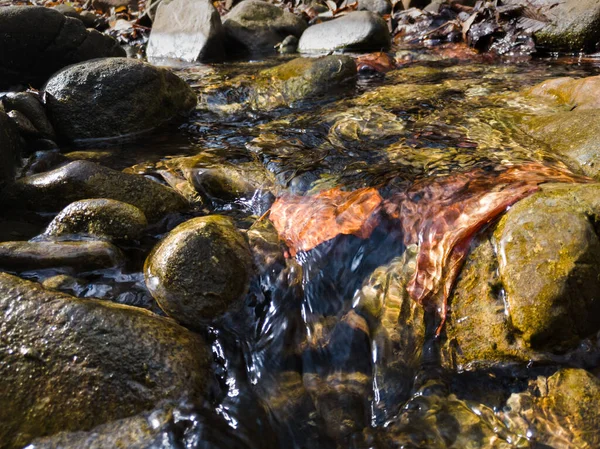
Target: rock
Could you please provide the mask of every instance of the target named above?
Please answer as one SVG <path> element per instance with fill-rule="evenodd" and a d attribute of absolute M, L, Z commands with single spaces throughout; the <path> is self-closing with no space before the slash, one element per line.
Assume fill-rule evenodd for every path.
<path fill-rule="evenodd" d="M 284 54 L 291 54 L 296 53 L 298 44 L 298 37 L 291 35 L 289 35 L 280 43 L 278 49 L 279 53 Z"/>
<path fill-rule="evenodd" d="M 22 144 L 18 129 L 11 118 L 5 113 L 0 110 L 0 186 L 8 182 L 13 180 L 15 173 L 15 168 L 19 162 L 22 149 Z"/>
<path fill-rule="evenodd" d="M 307 27 L 306 22 L 301 18 L 270 3 L 260 0 L 244 0 L 233 8 L 224 18 L 223 25 L 228 39 L 232 41 L 228 47 L 240 46 L 251 53 L 270 53 L 275 52 L 275 45 L 284 40 L 289 34 L 299 38 Z"/>
<path fill-rule="evenodd" d="M 587 109 L 596 109 L 600 108 L 600 76 L 594 76 L 575 79 L 570 77 L 555 78 L 543 82 L 526 91 L 528 95 L 554 100 L 559 104 L 565 106 L 569 111 Z"/>
<path fill-rule="evenodd" d="M 287 105 L 317 96 L 326 95 L 353 86 L 356 80 L 356 65 L 351 57 L 335 55 L 318 58 L 298 58 L 281 65 L 260 72 L 254 84 L 254 89 L 250 94 L 250 102 L 255 108 L 266 109 Z"/>
<path fill-rule="evenodd" d="M 190 220 L 178 226 L 165 237 L 153 250 L 147 259 L 144 268 L 147 287 L 160 306 L 167 314 L 186 326 L 195 328 L 201 323 L 219 316 L 242 303 L 249 284 L 252 262 L 248 246 L 244 238 L 236 229 L 228 218 L 217 215 L 213 215 Z"/>
<path fill-rule="evenodd" d="M 16 183 L 2 192 L 4 203 L 13 206 L 33 210 L 49 212 L 57 212 L 73 202 L 84 199 L 101 198 L 111 199 L 131 204 L 139 208 L 150 221 L 155 221 L 168 213 L 182 210 L 187 206 L 185 200 L 173 190 L 149 179 L 139 175 L 127 174 L 107 168 L 89 161 L 75 161 L 48 172 L 19 179 Z"/>
<path fill-rule="evenodd" d="M 559 155 L 561 159 L 573 170 L 594 178 L 600 180 L 600 149 L 597 144 L 600 137 L 600 109 L 580 110 L 527 118 L 523 123 L 523 127 L 528 134 L 548 145 L 549 149 Z"/>
<path fill-rule="evenodd" d="M 30 83 L 37 86 L 41 84 L 53 73 L 67 65 L 94 58 L 125 56 L 124 52 L 115 39 L 92 30 L 86 30 L 85 26 L 80 20 L 68 17 L 53 9 L 41 7 L 13 6 L 0 9 L 0 46 L 3 50 L 0 56 L 0 88 L 17 83 Z"/>
<path fill-rule="evenodd" d="M 35 242 L 16 241 L 0 243 L 0 268 L 12 271 L 23 271 L 33 269 L 56 268 L 72 268 L 82 271 L 116 267 L 123 264 L 124 258 L 119 249 L 110 243 L 94 241 L 70 242 Z"/>
<path fill-rule="evenodd" d="M 530 383 L 529 389 L 523 393 L 511 394 L 503 413 L 504 421 L 521 435 L 525 435 L 533 430 L 537 434 L 536 441 L 545 447 L 591 448 L 600 445 L 600 380 L 586 370 L 567 368 L 558 371 L 548 378 L 540 376 Z"/>
<path fill-rule="evenodd" d="M 390 14 L 392 10 L 392 4 L 387 0 L 358 0 L 358 11 L 368 11 L 382 15 Z"/>
<path fill-rule="evenodd" d="M 72 203 L 60 212 L 47 227 L 44 234 L 50 236 L 61 236 L 77 234 L 82 234 L 104 240 L 138 240 L 147 226 L 146 217 L 142 211 L 136 207 L 120 201 L 100 198 L 102 199 L 88 199 Z"/>
<path fill-rule="evenodd" d="M 594 223 L 600 212 L 600 184 L 569 185 L 563 184 L 547 184 L 538 192 L 512 206 L 496 227 L 492 240 L 483 239 L 468 257 L 450 300 L 450 314 L 446 325 L 447 341 L 444 351 L 447 364 L 458 368 L 507 361 L 525 361 L 544 358 L 542 351 L 560 352 L 571 348 L 581 340 L 600 329 L 600 305 L 596 299 L 600 283 L 600 243 Z"/>
<path fill-rule="evenodd" d="M 81 300 L 66 294 L 47 291 L 37 284 L 6 274 L 0 274 L 0 309 L 2 326 L 0 374 L 3 380 L 3 387 L 0 391 L 0 438 L 3 448 L 12 449 L 22 448 L 34 439 L 64 431 L 88 430 L 107 422 L 128 417 L 157 406 L 160 401 L 177 402 L 182 399 L 197 399 L 206 391 L 209 380 L 209 353 L 201 337 L 188 331 L 169 320 L 142 309 L 95 300 Z"/>
<path fill-rule="evenodd" d="M 38 132 L 45 138 L 53 140 L 56 138 L 54 131 L 46 115 L 44 107 L 34 94 L 27 92 L 22 92 L 14 93 L 12 92 L 5 95 L 2 99 L 2 103 L 6 111 L 17 111 L 23 114 L 33 125 Z"/>
<path fill-rule="evenodd" d="M 184 81 L 166 69 L 158 68 L 138 60 L 112 58 L 95 60 L 73 65 L 53 75 L 45 85 L 46 104 L 49 118 L 60 138 L 69 141 L 126 137 L 150 130 L 182 114 L 188 113 L 195 105 L 197 101 L 196 95 Z"/>
<path fill-rule="evenodd" d="M 13 121 L 17 127 L 20 133 L 25 137 L 33 138 L 40 137 L 40 133 L 34 126 L 28 118 L 22 113 L 18 111 L 13 110 L 7 114 Z"/>
<path fill-rule="evenodd" d="M 368 11 L 360 11 L 350 13 L 337 19 L 311 26 L 303 33 L 300 39 L 298 49 L 302 53 L 316 53 L 341 50 L 352 51 L 380 51 L 388 49 L 391 44 L 390 33 L 384 20 L 376 14 Z"/>
<path fill-rule="evenodd" d="M 596 46 L 600 40 L 600 4 L 594 0 L 567 0 L 559 2 L 552 0 L 507 0 L 502 3 L 509 5 L 525 5 L 525 14 L 529 13 L 539 20 L 541 29 L 535 32 L 534 36 L 537 46 L 546 51 L 578 52 L 583 51 L 592 52 L 597 51 Z"/>
<path fill-rule="evenodd" d="M 78 279 L 74 277 L 64 274 L 59 274 L 45 279 L 42 283 L 43 287 L 48 290 L 53 290 L 60 291 L 75 296 L 79 296 L 79 294 L 87 288 L 88 284 L 85 280 Z"/>
<path fill-rule="evenodd" d="M 219 13 L 209 0 L 175 0 L 167 3 L 163 2 L 158 6 L 147 48 L 146 53 L 150 61 L 154 62 L 163 59 L 177 59 L 190 62 L 199 61 L 222 60 L 224 55 L 224 50 L 223 46 L 224 34 Z"/>

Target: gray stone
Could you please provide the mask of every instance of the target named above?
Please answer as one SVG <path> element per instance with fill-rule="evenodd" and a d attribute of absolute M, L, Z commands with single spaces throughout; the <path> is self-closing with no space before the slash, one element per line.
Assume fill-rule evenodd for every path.
<path fill-rule="evenodd" d="M 281 43 L 289 34 L 298 37 L 303 33 L 307 26 L 306 22 L 301 18 L 274 5 L 261 0 L 245 0 L 234 7 L 224 18 L 223 24 L 228 39 L 233 42 L 228 44 L 230 48 L 239 50 L 240 47 L 252 53 L 274 53 L 276 44 Z"/>
<path fill-rule="evenodd" d="M 0 446 L 4 449 L 20 449 L 35 439 L 64 431 L 70 432 L 89 430 L 104 423 L 129 417 L 158 406 L 163 401 L 176 403 L 183 399 L 198 400 L 208 388 L 210 355 L 201 337 L 186 330 L 172 321 L 142 309 L 89 299 L 83 300 L 58 292 L 46 290 L 39 285 L 7 274 L 0 274 L 0 319 L 2 332 L 0 339 L 0 374 L 2 381 L 0 392 Z"/>
<path fill-rule="evenodd" d="M 301 36 L 298 49 L 300 53 L 315 53 L 339 50 L 356 51 L 387 50 L 391 44 L 390 33 L 384 20 L 377 14 L 367 11 L 359 11 L 350 13 L 337 19 L 311 26 Z"/>
<path fill-rule="evenodd" d="M 40 85 L 53 73 L 67 65 L 94 58 L 124 56 L 125 52 L 114 39 L 91 30 L 86 30 L 85 26 L 80 20 L 66 16 L 53 9 L 41 7 L 11 6 L 0 9 L 0 66 L 0 88 L 17 83 L 30 83 L 34 85 Z"/>
<path fill-rule="evenodd" d="M 0 268 L 12 271 L 22 271 L 35 269 L 56 268 L 73 268 L 80 271 L 118 267 L 123 264 L 124 258 L 119 249 L 110 243 L 94 241 L 70 242 L 36 242 L 17 241 L 0 243 Z"/>
<path fill-rule="evenodd" d="M 222 315 L 226 312 L 241 305 L 248 287 L 252 265 L 252 261 L 248 245 L 244 238 L 234 226 L 230 219 L 218 214 L 190 220 L 178 226 L 165 237 L 153 250 L 147 259 L 144 268 L 147 287 L 161 308 L 170 316 L 186 326 L 196 328 L 204 322 Z"/>
<path fill-rule="evenodd" d="M 392 9 L 391 3 L 387 0 L 358 0 L 358 10 L 361 11 L 365 10 L 383 15 L 390 14 Z"/>
<path fill-rule="evenodd" d="M 209 0 L 175 0 L 167 3 L 163 1 L 158 7 L 147 47 L 146 54 L 151 62 L 156 62 L 162 59 L 175 59 L 192 62 L 197 61 L 219 60 L 223 59 L 224 53 L 223 43 L 224 39 L 224 34 L 219 13 Z"/>
<path fill-rule="evenodd" d="M 47 227 L 44 234 L 50 236 L 67 236 L 77 234 L 82 234 L 104 240 L 134 240 L 139 239 L 147 224 L 146 218 L 143 212 L 135 206 L 119 201 L 101 198 L 102 199 L 88 199 L 72 203 L 60 212 Z"/>
<path fill-rule="evenodd" d="M 157 220 L 168 213 L 182 210 L 187 207 L 187 201 L 172 189 L 139 175 L 122 173 L 88 161 L 75 161 L 48 172 L 22 178 L 6 189 L 2 193 L 4 204 L 25 209 L 50 212 L 58 212 L 71 203 L 79 200 L 95 198 L 108 198 L 131 204 L 143 211 L 147 218 L 151 221 Z"/>
<path fill-rule="evenodd" d="M 6 112 L 15 110 L 25 115 L 27 118 L 39 132 L 45 138 L 53 140 L 55 136 L 54 130 L 46 115 L 45 108 L 35 95 L 29 92 L 24 92 L 12 93 L 13 92 L 7 94 L 1 99 Z"/>
<path fill-rule="evenodd" d="M 69 141 L 92 139 L 120 138 L 134 135 L 148 131 L 180 115 L 187 114 L 196 105 L 197 97 L 191 88 L 180 78 L 166 69 L 156 67 L 138 60 L 119 58 L 110 58 L 91 61 L 73 65 L 53 75 L 45 86 L 46 103 L 49 118 L 60 138 Z"/>
<path fill-rule="evenodd" d="M 578 52 L 582 51 L 593 52 L 598 50 L 596 46 L 600 40 L 600 3 L 595 0 L 506 0 L 502 3 L 510 5 L 522 5 L 540 22 L 541 28 L 534 35 L 536 45 L 544 50 L 553 51 Z"/>

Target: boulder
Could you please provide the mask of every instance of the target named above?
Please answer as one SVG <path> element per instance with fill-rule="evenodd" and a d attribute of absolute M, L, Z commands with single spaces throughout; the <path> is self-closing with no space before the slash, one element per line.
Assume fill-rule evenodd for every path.
<path fill-rule="evenodd" d="M 75 161 L 50 171 L 20 179 L 1 193 L 4 204 L 14 207 L 46 212 L 58 212 L 74 201 L 96 198 L 107 198 L 131 204 L 141 210 L 150 221 L 155 221 L 168 213 L 184 210 L 187 205 L 185 200 L 174 190 L 140 175 L 127 174 L 87 161 Z"/>
<path fill-rule="evenodd" d="M 135 206 L 119 201 L 101 198 L 83 200 L 72 203 L 60 212 L 47 227 L 44 234 L 50 236 L 67 236 L 77 234 L 82 234 L 104 240 L 138 240 L 147 226 L 147 221 L 143 212 Z"/>
<path fill-rule="evenodd" d="M 540 28 L 534 35 L 537 46 L 546 51 L 578 52 L 583 51 L 592 52 L 597 51 L 596 45 L 600 40 L 600 3 L 594 0 L 565 0 L 561 1 L 551 0 L 506 0 L 502 3 L 509 5 L 520 5 L 525 7 L 525 14 L 536 18 L 540 23 Z"/>
<path fill-rule="evenodd" d="M 231 41 L 228 45 L 232 48 L 242 48 L 252 53 L 274 53 L 276 44 L 280 43 L 289 35 L 300 37 L 307 27 L 306 23 L 302 18 L 265 1 L 259 0 L 244 0 L 233 8 L 224 18 L 223 24 L 227 37 Z"/>
<path fill-rule="evenodd" d="M 299 42 L 298 51 L 302 53 L 318 53 L 343 50 L 348 51 L 380 51 L 388 49 L 391 44 L 390 32 L 384 20 L 377 14 L 367 11 L 359 11 L 350 13 L 337 19 L 311 26 L 302 35 Z"/>
<path fill-rule="evenodd" d="M 565 106 L 566 110 L 600 109 L 600 76 L 592 76 L 590 77 L 578 78 L 564 77 L 551 79 L 538 84 L 532 88 L 527 90 L 527 94 L 533 96 L 553 100 L 560 105 Z"/>
<path fill-rule="evenodd" d="M 236 229 L 230 219 L 219 215 L 214 215 L 192 219 L 176 227 L 153 249 L 146 261 L 144 268 L 147 287 L 161 308 L 171 317 L 186 326 L 194 328 L 206 321 L 220 316 L 229 310 L 240 306 L 243 302 L 249 283 L 252 265 L 252 260 L 246 239 Z"/>
<path fill-rule="evenodd" d="M 356 79 L 356 65 L 353 59 L 347 56 L 332 55 L 320 58 L 298 58 L 273 68 L 261 71 L 254 82 L 253 89 L 250 94 L 249 102 L 257 109 L 268 109 L 276 107 L 287 106 L 299 101 L 330 94 L 337 91 L 354 86 Z"/>
<path fill-rule="evenodd" d="M 538 192 L 512 206 L 498 224 L 491 239 L 483 238 L 469 256 L 450 299 L 450 312 L 446 326 L 447 340 L 445 347 L 446 363 L 457 368 L 475 365 L 495 363 L 509 360 L 524 361 L 543 358 L 542 352 L 560 352 L 574 347 L 579 341 L 600 329 L 600 303 L 596 300 L 600 285 L 600 244 L 595 223 L 600 214 L 600 184 L 581 185 L 547 184 Z"/>
<path fill-rule="evenodd" d="M 112 37 L 101 34 L 94 30 L 86 30 L 85 26 L 80 20 L 66 16 L 53 9 L 43 7 L 11 6 L 0 9 L 0 67 L 0 89 L 16 83 L 30 83 L 34 85 L 40 85 L 53 73 L 67 65 L 95 58 L 125 56 L 125 52 Z"/>
<path fill-rule="evenodd" d="M 119 58 L 110 58 L 91 61 L 70 66 L 53 75 L 44 86 L 48 116 L 59 137 L 67 141 L 77 141 L 91 139 L 121 138 L 149 131 L 180 115 L 187 114 L 196 105 L 197 97 L 190 87 L 180 78 L 166 69 L 156 67 L 138 60 Z"/>
<path fill-rule="evenodd" d="M 392 4 L 387 0 L 358 0 L 358 11 L 368 11 L 379 14 L 383 15 L 390 14 L 392 10 Z"/>
<path fill-rule="evenodd" d="M 0 110 L 0 186 L 14 179 L 15 169 L 20 159 L 22 149 L 22 144 L 18 129 L 16 125 L 10 117 L 5 113 Z"/>
<path fill-rule="evenodd" d="M 56 268 L 71 268 L 82 271 L 117 267 L 123 264 L 124 258 L 120 250 L 110 243 L 97 241 L 65 242 L 36 242 L 15 241 L 0 243 L 0 268 L 12 271 L 22 271 L 35 269 Z"/>
<path fill-rule="evenodd" d="M 2 103 L 6 112 L 17 111 L 21 113 L 27 118 L 42 137 L 49 139 L 55 139 L 55 133 L 46 115 L 44 107 L 36 95 L 29 92 L 12 92 L 6 94 L 2 99 Z"/>
<path fill-rule="evenodd" d="M 208 389 L 210 361 L 209 352 L 201 337 L 188 331 L 169 320 L 142 309 L 95 300 L 82 300 L 66 294 L 43 289 L 40 285 L 6 274 L 0 274 L 0 310 L 2 329 L 0 348 L 3 355 L 0 365 L 3 387 L 0 391 L 0 447 L 7 449 L 22 448 L 34 439 L 65 431 L 83 431 L 113 420 L 122 419 L 156 407 L 160 401 L 177 402 L 182 399 L 197 399 Z"/>
<path fill-rule="evenodd" d="M 163 2 L 158 6 L 147 48 L 146 53 L 151 63 L 163 59 L 176 59 L 190 62 L 199 61 L 219 60 L 223 59 L 224 53 L 223 41 L 224 35 L 220 16 L 210 0 L 175 0 L 170 2 Z"/>

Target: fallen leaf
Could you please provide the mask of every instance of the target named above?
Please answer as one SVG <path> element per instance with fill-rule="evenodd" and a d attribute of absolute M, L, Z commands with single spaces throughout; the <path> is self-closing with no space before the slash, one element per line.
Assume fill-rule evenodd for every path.
<path fill-rule="evenodd" d="M 311 196 L 286 195 L 277 199 L 271 208 L 270 217 L 280 237 L 287 245 L 293 258 L 298 251 L 307 251 L 341 234 L 354 235 L 361 238 L 368 238 L 379 223 L 379 209 L 382 199 L 377 190 L 373 188 L 364 188 L 349 192 L 343 191 L 339 188 L 333 188 Z"/>

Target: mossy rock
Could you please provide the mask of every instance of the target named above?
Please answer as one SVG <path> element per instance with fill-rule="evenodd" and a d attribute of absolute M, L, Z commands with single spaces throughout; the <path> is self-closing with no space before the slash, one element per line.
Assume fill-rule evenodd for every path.
<path fill-rule="evenodd" d="M 0 243 L 0 268 L 12 271 L 23 271 L 33 269 L 58 268 L 69 268 L 82 271 L 118 267 L 124 264 L 124 256 L 118 248 L 110 243 L 99 241 L 57 242 L 48 242 L 40 241 L 36 242 L 18 241 Z"/>
<path fill-rule="evenodd" d="M 104 423 L 128 417 L 153 408 L 162 401 L 198 400 L 207 389 L 209 382 L 209 351 L 201 338 L 167 319 L 141 309 L 90 299 L 82 300 L 66 294 L 45 290 L 40 285 L 6 274 L 0 274 L 0 313 L 2 323 L 0 373 L 4 383 L 0 393 L 0 447 L 4 449 L 21 449 L 34 439 L 65 431 L 89 430 Z"/>
<path fill-rule="evenodd" d="M 186 326 L 195 328 L 241 305 L 248 287 L 252 266 L 252 261 L 248 245 L 244 237 L 234 226 L 230 219 L 219 215 L 211 215 L 190 220 L 176 227 L 155 247 L 147 259 L 144 268 L 147 287 L 159 305 L 167 314 Z"/>
<path fill-rule="evenodd" d="M 538 97 L 552 100 L 558 104 L 564 106 L 569 110 L 596 109 L 600 108 L 600 76 L 593 76 L 575 79 L 570 77 L 564 77 L 551 79 L 538 84 L 530 89 L 526 90 L 526 94 L 533 97 Z"/>
<path fill-rule="evenodd" d="M 72 203 L 60 212 L 47 227 L 44 234 L 50 236 L 65 236 L 81 234 L 105 240 L 114 241 L 139 239 L 141 235 L 147 226 L 147 221 L 143 212 L 135 206 L 119 201 L 101 198 L 77 201 Z"/>
<path fill-rule="evenodd" d="M 148 131 L 178 116 L 188 114 L 197 104 L 197 96 L 190 87 L 176 75 L 165 69 L 156 67 L 138 60 L 119 58 L 109 58 L 90 61 L 70 66 L 53 75 L 44 86 L 48 116 L 59 138 L 69 141 L 92 139 L 120 138 L 134 135 Z"/>
<path fill-rule="evenodd" d="M 351 57 L 338 55 L 319 58 L 297 58 L 276 67 L 264 70 L 258 74 L 251 91 L 249 98 L 249 103 L 258 109 L 271 109 L 277 107 L 289 105 L 307 99 L 326 95 L 341 89 L 350 88 L 355 84 L 357 71 L 355 62 Z"/>
<path fill-rule="evenodd" d="M 19 179 L 1 193 L 5 204 L 13 207 L 45 212 L 57 212 L 75 201 L 96 198 L 105 198 L 125 202 L 137 207 L 142 211 L 150 221 L 155 221 L 168 213 L 184 210 L 187 206 L 185 199 L 175 191 L 140 175 L 128 174 L 107 168 L 95 163 L 87 161 L 75 161 L 51 171 Z"/>
<path fill-rule="evenodd" d="M 492 235 L 481 239 L 468 257 L 450 299 L 450 311 L 446 327 L 447 339 L 443 346 L 444 365 L 455 368 L 466 369 L 513 361 L 546 360 L 545 352 L 559 353 L 574 347 L 579 341 L 600 329 L 600 305 L 596 299 L 600 286 L 600 241 L 597 234 L 597 223 L 600 216 L 600 184 L 585 185 L 547 184 L 538 192 L 512 206 L 500 221 Z"/>

